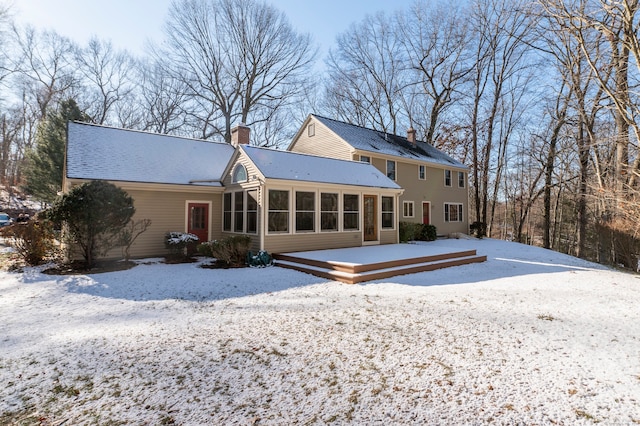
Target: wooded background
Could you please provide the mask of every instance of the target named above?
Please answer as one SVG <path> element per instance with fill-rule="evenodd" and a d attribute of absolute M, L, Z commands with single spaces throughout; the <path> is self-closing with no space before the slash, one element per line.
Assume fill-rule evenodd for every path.
<path fill-rule="evenodd" d="M 47 202 L 60 190 L 65 122 L 71 118 L 105 125 L 229 142 L 231 127 L 242 121 L 251 127 L 254 144 L 284 147 L 310 112 L 402 136 L 410 126 L 417 130 L 417 138 L 432 144 L 470 166 L 470 221 L 486 225 L 487 235 L 539 245 L 593 260 L 637 269 L 640 214 L 638 199 L 640 115 L 640 49 L 638 0 L 471 0 L 464 2 L 417 1 L 393 14 L 380 13 L 366 17 L 338 37 L 327 58 L 321 58 L 309 35 L 296 32 L 284 14 L 267 3 L 249 0 L 183 0 L 173 2 L 162 39 L 151 45 L 143 57 L 114 49 L 109 40 L 94 39 L 83 46 L 56 33 L 14 25 L 8 1 L 0 1 L 0 182 L 9 188 L 21 188 Z"/>

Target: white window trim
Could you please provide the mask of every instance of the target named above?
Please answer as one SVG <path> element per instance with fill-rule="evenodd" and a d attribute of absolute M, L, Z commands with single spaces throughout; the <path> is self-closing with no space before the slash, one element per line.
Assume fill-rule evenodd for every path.
<path fill-rule="evenodd" d="M 293 234 L 293 229 L 294 221 L 292 217 L 295 211 L 292 207 L 293 198 L 292 193 L 295 189 L 293 188 L 283 188 L 276 187 L 272 188 L 265 188 L 264 191 L 265 202 L 264 211 L 264 221 L 263 226 L 265 235 L 286 235 Z M 288 220 L 287 231 L 269 231 L 269 212 L 271 211 L 269 208 L 269 194 L 271 190 L 278 191 L 288 191 Z"/>
<path fill-rule="evenodd" d="M 388 178 L 389 177 L 388 174 L 389 174 L 388 165 L 390 162 L 394 164 L 394 178 L 391 180 L 396 181 L 397 181 L 398 176 L 398 172 L 397 163 L 395 160 L 386 160 L 385 167 L 385 174 Z"/>
<path fill-rule="evenodd" d="M 464 205 L 463 203 L 453 202 L 446 202 L 444 203 L 443 204 L 443 218 L 445 223 L 465 223 Z M 448 207 L 446 206 L 452 206 L 450 205 L 454 205 L 458 206 L 458 214 L 459 220 L 455 221 L 453 221 L 449 220 L 450 216 L 450 210 L 449 213 L 449 218 L 447 217 L 447 213 Z"/>
<path fill-rule="evenodd" d="M 317 201 L 318 203 L 317 228 L 318 232 L 325 233 L 333 233 L 340 232 L 340 206 L 341 192 L 339 191 L 332 192 L 328 191 L 318 190 L 318 197 Z M 321 203 L 322 203 L 322 194 L 336 194 L 337 196 L 335 213 L 337 214 L 336 223 L 336 229 L 322 229 L 322 213 L 334 213 L 334 211 L 323 211 Z"/>
<path fill-rule="evenodd" d="M 447 187 L 452 187 L 452 179 L 453 179 L 452 175 L 452 171 L 448 169 L 445 169 L 443 174 L 444 180 L 444 186 Z M 447 185 L 447 171 L 449 174 L 449 182 Z"/>
<path fill-rule="evenodd" d="M 248 181 L 248 172 L 246 168 L 243 164 L 239 163 L 234 167 L 232 174 L 232 183 L 244 183 Z M 244 170 L 244 174 L 245 178 L 242 180 L 237 180 L 236 176 L 240 168 Z"/>
<path fill-rule="evenodd" d="M 397 217 L 398 213 L 397 198 L 396 196 L 389 195 L 379 194 L 378 199 L 379 197 L 379 226 L 378 224 L 379 231 L 391 231 L 396 229 Z M 383 212 L 383 197 L 390 198 L 392 199 L 392 210 L 390 213 L 393 215 L 392 223 L 393 223 L 392 227 L 387 228 L 383 227 L 383 215 L 388 212 Z M 380 239 L 380 235 L 378 235 L 378 239 Z"/>
<path fill-rule="evenodd" d="M 294 227 L 293 232 L 297 234 L 310 234 L 318 232 L 318 206 L 318 192 L 310 190 L 294 189 L 295 195 L 293 198 L 294 203 L 293 208 L 293 213 L 294 217 L 293 219 L 294 223 Z M 314 229 L 310 230 L 297 230 L 297 214 L 298 212 L 296 204 L 297 198 L 297 193 L 314 193 L 314 207 L 313 211 L 305 210 L 301 210 L 301 212 L 313 212 L 313 223 Z"/>
<path fill-rule="evenodd" d="M 404 219 L 405 218 L 414 218 L 415 216 L 415 208 L 414 201 L 403 201 L 403 211 L 402 211 Z M 410 206 L 411 206 L 410 209 L 411 215 L 405 215 L 405 205 Z"/>
<path fill-rule="evenodd" d="M 419 165 L 418 166 L 418 179 L 421 180 L 426 180 L 426 166 L 421 164 Z M 421 178 L 421 170 L 424 172 Z"/>
<path fill-rule="evenodd" d="M 363 200 L 362 193 L 358 192 L 340 191 L 339 196 L 339 232 L 349 232 L 354 233 L 361 232 L 363 225 L 363 216 L 362 212 L 363 208 Z M 357 212 L 358 218 L 358 227 L 356 228 L 344 229 L 344 216 L 345 212 L 344 207 L 344 195 L 355 195 L 358 199 L 358 208 Z"/>

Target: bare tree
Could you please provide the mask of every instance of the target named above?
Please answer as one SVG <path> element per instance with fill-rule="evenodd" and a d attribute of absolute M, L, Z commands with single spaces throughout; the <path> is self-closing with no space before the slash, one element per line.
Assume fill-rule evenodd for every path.
<path fill-rule="evenodd" d="M 9 15 L 9 6 L 4 4 L 0 4 L 0 43 L 3 47 L 0 51 L 0 88 L 7 76 L 11 74 L 13 70 L 9 66 L 10 59 L 8 54 L 11 50 L 10 46 L 8 46 L 9 38 L 8 34 L 10 13 Z M 0 92 L 0 102 L 2 102 L 4 97 L 2 92 Z"/>
<path fill-rule="evenodd" d="M 433 145 L 436 141 L 437 131 L 442 123 L 442 114 L 454 104 L 456 96 L 460 98 L 459 89 L 466 82 L 473 69 L 472 59 L 468 49 L 471 35 L 467 13 L 468 9 L 442 2 L 433 4 L 423 0 L 417 2 L 398 19 L 398 30 L 402 35 L 402 42 L 405 56 L 410 61 L 407 65 L 411 70 L 412 90 L 416 96 L 411 97 L 412 103 L 408 110 L 410 125 L 416 128 L 424 137 L 424 141 Z"/>
<path fill-rule="evenodd" d="M 528 40 L 535 24 L 530 15 L 524 12 L 526 2 L 505 3 L 499 0 L 478 0 L 474 6 L 473 27 L 476 32 L 473 48 L 474 56 L 474 69 L 472 75 L 471 98 L 469 102 L 471 106 L 470 120 L 472 151 L 473 193 L 476 220 L 486 226 L 490 224 L 492 218 L 488 215 L 490 204 L 490 189 L 492 174 L 499 179 L 501 171 L 501 154 L 497 158 L 497 165 L 494 151 L 505 152 L 512 132 L 501 127 L 504 122 L 502 118 L 508 118 L 512 113 L 503 107 L 515 108 L 518 103 L 511 102 L 505 103 L 504 98 L 511 91 L 527 90 L 527 85 L 514 84 L 532 64 L 526 60 L 526 54 L 530 50 Z M 520 98 L 511 94 L 513 100 Z"/>
<path fill-rule="evenodd" d="M 11 66 L 16 70 L 17 79 L 16 83 L 23 95 L 33 100 L 30 104 L 39 118 L 44 118 L 49 107 L 65 97 L 72 95 L 72 91 L 77 87 L 78 80 L 73 63 L 73 54 L 75 46 L 69 39 L 51 31 L 39 32 L 32 27 L 19 28 L 15 26 L 13 33 L 16 50 L 14 62 Z"/>
<path fill-rule="evenodd" d="M 135 60 L 125 51 L 115 51 L 110 41 L 102 41 L 93 37 L 84 48 L 77 48 L 75 52 L 84 87 L 82 91 L 84 97 L 83 108 L 93 119 L 95 123 L 102 124 L 110 123 L 117 103 L 121 101 L 132 93 L 134 86 L 132 79 L 135 67 Z"/>
<path fill-rule="evenodd" d="M 187 87 L 182 80 L 173 77 L 164 67 L 162 63 L 148 61 L 140 63 L 139 70 L 141 85 L 141 108 L 144 112 L 144 129 L 163 134 L 177 134 L 185 131 L 188 125 L 185 110 Z"/>
<path fill-rule="evenodd" d="M 309 35 L 302 35 L 295 32 L 283 13 L 264 3 L 251 0 L 174 0 L 169 11 L 171 18 L 165 25 L 166 40 L 162 47 L 156 49 L 155 56 L 165 62 L 172 75 L 186 85 L 191 102 L 188 106 L 200 129 L 203 139 L 221 135 L 228 143 L 231 139 L 231 125 L 238 121 L 251 125 L 259 124 L 271 115 L 257 111 L 274 110 L 285 107 L 302 93 L 314 56 Z"/>
<path fill-rule="evenodd" d="M 355 124 L 386 132 L 397 133 L 403 106 L 401 90 L 405 89 L 408 84 L 405 80 L 407 74 L 407 60 L 401 49 L 401 33 L 397 28 L 397 23 L 384 13 L 380 12 L 372 16 L 368 16 L 358 24 L 353 24 L 348 31 L 338 36 L 336 49 L 331 51 L 328 60 L 328 82 L 325 100 L 327 110 L 337 118 Z"/>

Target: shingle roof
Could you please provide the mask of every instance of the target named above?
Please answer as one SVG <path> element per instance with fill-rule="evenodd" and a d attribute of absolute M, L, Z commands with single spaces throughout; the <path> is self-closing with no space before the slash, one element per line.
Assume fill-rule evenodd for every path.
<path fill-rule="evenodd" d="M 325 125 L 331 130 L 356 149 L 373 153 L 380 153 L 393 156 L 397 156 L 430 163 L 453 166 L 467 169 L 465 165 L 449 156 L 431 145 L 421 141 L 417 141 L 415 145 L 408 141 L 406 137 L 399 136 L 354 125 L 320 116 L 314 114 L 312 116 Z"/>
<path fill-rule="evenodd" d="M 351 161 L 341 160 L 291 152 L 248 146 L 241 146 L 244 151 L 266 178 L 335 184 L 352 185 L 370 187 L 400 189 L 398 185 L 370 164 Z"/>
<path fill-rule="evenodd" d="M 212 142 L 88 124 L 71 121 L 68 125 L 68 136 L 66 174 L 68 178 L 90 179 L 169 184 L 191 184 L 220 186 L 224 172 L 234 152 L 234 148 L 230 144 Z M 205 180 L 209 182 L 194 182 Z"/>

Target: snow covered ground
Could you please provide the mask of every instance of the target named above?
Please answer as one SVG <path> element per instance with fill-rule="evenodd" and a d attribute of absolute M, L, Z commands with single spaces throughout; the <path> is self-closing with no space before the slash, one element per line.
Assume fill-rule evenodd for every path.
<path fill-rule="evenodd" d="M 279 268 L 221 270 L 203 269 L 194 264 L 168 265 L 149 260 L 128 271 L 86 276 L 46 276 L 33 269 L 20 274 L 0 272 L 0 425 L 13 422 L 24 424 L 385 424 L 632 424 L 640 422 L 640 282 L 637 275 L 623 273 L 539 248 L 492 240 L 450 240 L 433 242 L 463 249 L 474 248 L 489 257 L 488 262 L 350 286 Z"/>

